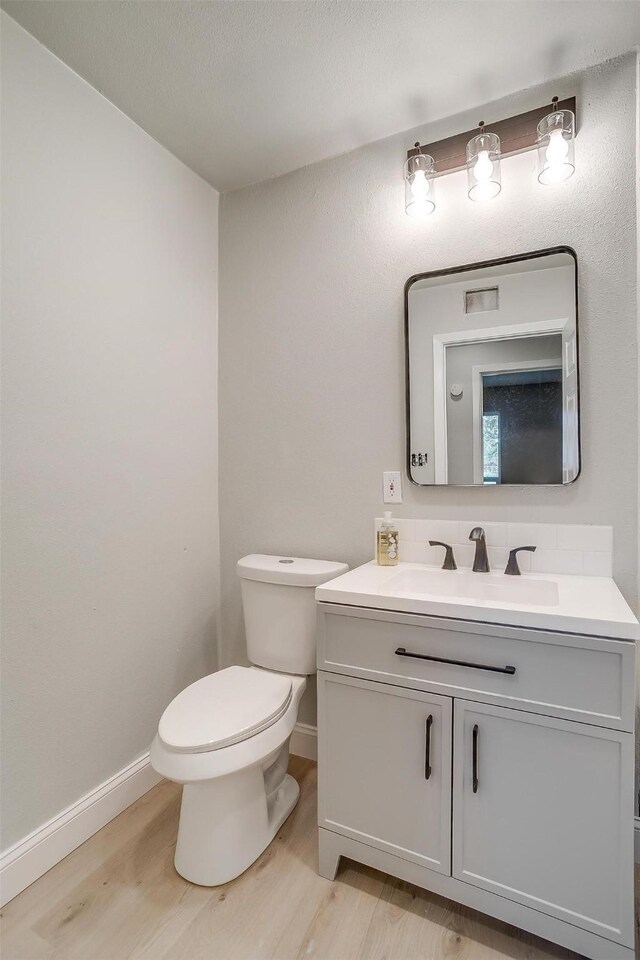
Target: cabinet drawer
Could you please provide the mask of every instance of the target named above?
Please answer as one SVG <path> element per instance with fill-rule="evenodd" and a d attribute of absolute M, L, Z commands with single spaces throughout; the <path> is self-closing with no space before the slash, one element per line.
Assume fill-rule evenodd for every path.
<path fill-rule="evenodd" d="M 628 642 L 409 615 L 329 604 L 319 604 L 319 669 L 472 700 L 496 703 L 519 709 L 625 730 L 633 730 L 634 666 L 634 643 Z"/>

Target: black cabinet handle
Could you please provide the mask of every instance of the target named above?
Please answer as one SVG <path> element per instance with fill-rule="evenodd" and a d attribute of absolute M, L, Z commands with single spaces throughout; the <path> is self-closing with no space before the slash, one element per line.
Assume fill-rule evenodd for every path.
<path fill-rule="evenodd" d="M 478 787 L 479 783 L 478 776 L 478 747 L 479 729 L 477 724 L 473 725 L 472 738 L 472 789 L 474 794 L 478 792 Z"/>
<path fill-rule="evenodd" d="M 502 673 L 510 675 L 516 674 L 516 667 L 509 665 L 502 667 L 478 663 L 468 662 L 452 659 L 420 654 L 407 651 L 404 647 L 398 647 L 395 651 L 395 655 L 406 657 L 449 664 L 466 667 L 498 673 Z"/>
<path fill-rule="evenodd" d="M 432 715 L 429 715 L 426 720 L 426 731 L 425 754 L 425 780 L 429 780 L 431 775 L 430 754 L 431 732 L 433 721 Z"/>

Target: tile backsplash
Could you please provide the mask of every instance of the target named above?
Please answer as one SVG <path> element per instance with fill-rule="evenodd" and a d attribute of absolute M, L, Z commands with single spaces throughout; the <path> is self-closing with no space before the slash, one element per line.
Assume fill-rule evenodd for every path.
<path fill-rule="evenodd" d="M 443 548 L 429 546 L 428 540 L 439 540 L 453 545 L 456 562 L 459 568 L 472 567 L 475 548 L 468 538 L 473 526 L 481 526 L 485 532 L 490 565 L 497 572 L 505 569 L 510 548 L 534 544 L 537 548 L 536 553 L 522 552 L 517 556 L 521 571 L 611 577 L 612 573 L 613 532 L 611 527 L 576 524 L 525 523 L 446 520 L 429 520 L 393 519 L 399 533 L 399 558 L 405 561 L 438 564 L 445 558 Z M 381 518 L 375 518 L 376 532 L 382 522 Z"/>

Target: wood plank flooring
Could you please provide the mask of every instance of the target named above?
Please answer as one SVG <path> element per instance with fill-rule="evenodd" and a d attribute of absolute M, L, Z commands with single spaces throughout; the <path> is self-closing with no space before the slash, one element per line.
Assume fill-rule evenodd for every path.
<path fill-rule="evenodd" d="M 334 884 L 316 874 L 316 766 L 311 762 L 292 756 L 290 771 L 301 784 L 301 801 L 268 849 L 244 875 L 219 888 L 204 888 L 191 885 L 178 876 L 172 865 L 180 801 L 180 787 L 163 781 L 16 898 L 2 912 L 1 960 L 153 960 L 387 960 L 566 960 L 576 955 L 372 869 L 345 861 Z"/>

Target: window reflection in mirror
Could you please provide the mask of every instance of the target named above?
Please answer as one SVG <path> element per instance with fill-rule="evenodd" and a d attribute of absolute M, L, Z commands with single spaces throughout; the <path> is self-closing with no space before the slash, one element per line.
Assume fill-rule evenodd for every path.
<path fill-rule="evenodd" d="M 574 481 L 579 470 L 578 380 L 577 357 L 576 266 L 574 253 L 565 248 L 531 255 L 414 277 L 406 285 L 406 304 L 408 435 L 408 470 L 415 483 L 464 485 L 559 484 Z"/>

